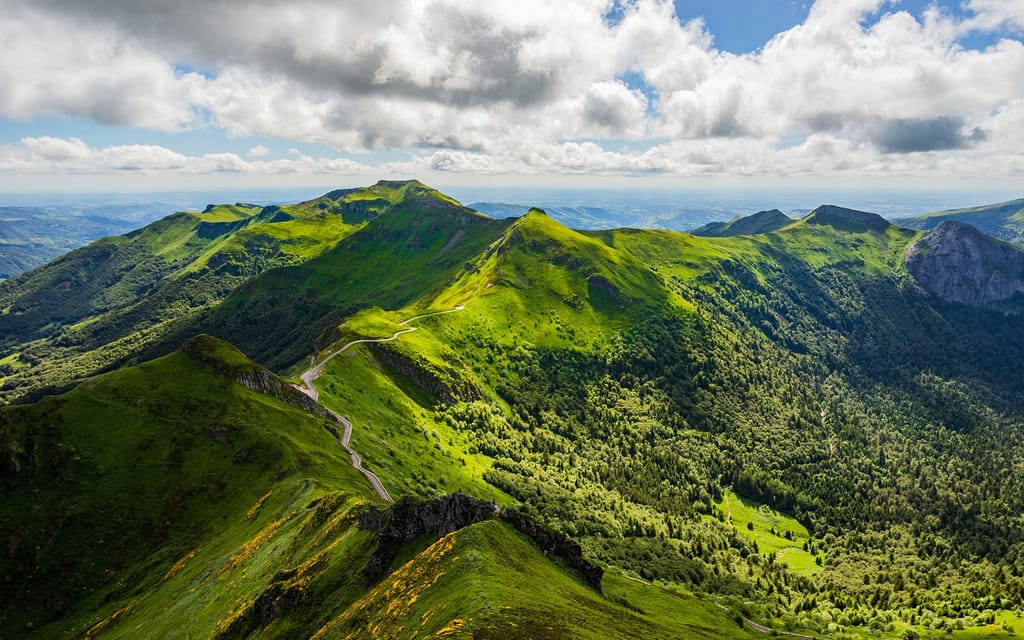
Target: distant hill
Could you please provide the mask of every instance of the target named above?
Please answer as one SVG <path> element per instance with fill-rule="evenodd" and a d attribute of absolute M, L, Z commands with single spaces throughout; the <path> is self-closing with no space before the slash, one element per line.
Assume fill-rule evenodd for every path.
<path fill-rule="evenodd" d="M 684 231 L 709 222 L 721 219 L 723 215 L 721 211 L 698 207 L 682 207 L 671 203 L 657 204 L 624 203 L 616 205 L 594 206 L 545 203 L 537 205 L 558 222 L 573 229 L 592 230 L 602 230 L 627 227 Z M 534 205 L 503 202 L 473 202 L 468 207 L 495 218 L 517 217 L 522 215 Z"/>
<path fill-rule="evenodd" d="M 738 216 L 727 222 L 713 222 L 693 229 L 690 233 L 700 236 L 713 237 L 720 237 L 768 233 L 779 230 L 792 223 L 794 221 L 777 209 L 756 212 L 748 216 Z"/>
<path fill-rule="evenodd" d="M 9 278 L 41 265 L 72 249 L 104 236 L 124 233 L 139 226 L 138 222 L 92 215 L 74 215 L 68 212 L 29 207 L 0 207 L 0 279 Z"/>
<path fill-rule="evenodd" d="M 369 225 L 378 243 L 389 246 L 398 256 L 379 255 L 376 269 L 361 251 L 342 250 L 341 255 L 358 257 L 360 268 L 403 289 L 394 272 L 403 252 L 427 250 L 416 243 L 419 226 L 407 226 L 411 219 L 400 213 L 370 225 L 379 215 L 395 209 L 411 213 L 455 209 L 482 221 L 489 219 L 463 208 L 448 197 L 417 182 L 401 183 L 382 181 L 369 188 L 336 191 L 295 205 L 262 207 L 245 203 L 210 205 L 203 213 L 181 212 L 166 217 L 130 234 L 103 239 L 68 253 L 41 267 L 0 284 L 0 349 L 17 349 L 19 362 L 7 365 L 16 371 L 5 382 L 6 391 L 28 392 L 44 381 L 57 385 L 123 363 L 158 343 L 160 348 L 148 351 L 148 358 L 168 353 L 202 329 L 198 326 L 237 288 L 265 271 L 306 262 L 333 248 L 353 232 Z M 243 317 L 228 315 L 226 322 L 240 324 L 239 332 L 250 331 L 267 341 L 277 331 L 304 331 L 302 337 L 275 340 L 276 348 L 304 354 L 331 320 L 312 313 L 332 311 L 305 301 L 294 309 L 309 314 L 316 324 L 294 327 L 261 325 Z M 380 296 L 384 290 L 373 289 L 374 279 L 366 279 L 361 286 L 334 285 L 351 296 Z M 410 236 L 408 246 L 397 242 L 396 233 Z M 429 231 L 432 227 L 429 217 L 415 221 Z M 265 296 L 257 304 L 276 305 L 276 298 Z M 429 254 L 439 254 L 448 237 Z M 294 283 L 281 284 L 294 294 Z M 317 282 L 314 292 L 325 285 Z M 255 354 L 253 343 L 246 347 Z M 36 355 L 42 348 L 45 358 Z"/>
<path fill-rule="evenodd" d="M 876 231 L 881 233 L 893 225 L 878 214 L 831 205 L 821 205 L 802 219 L 806 224 L 815 225 L 827 225 L 843 231 L 858 232 Z"/>
<path fill-rule="evenodd" d="M 0 206 L 0 280 L 12 277 L 46 263 L 71 250 L 103 237 L 122 234 L 145 225 L 172 210 L 165 203 L 142 203 L 129 205 L 115 203 L 108 205 L 89 205 L 85 206 L 57 205 L 43 207 L 23 206 Z"/>
<path fill-rule="evenodd" d="M 893 222 L 905 227 L 928 230 L 934 228 L 944 221 L 952 220 L 972 225 L 988 235 L 1024 247 L 1024 198 L 1001 203 L 969 208 L 940 211 L 915 217 L 894 219 Z"/>

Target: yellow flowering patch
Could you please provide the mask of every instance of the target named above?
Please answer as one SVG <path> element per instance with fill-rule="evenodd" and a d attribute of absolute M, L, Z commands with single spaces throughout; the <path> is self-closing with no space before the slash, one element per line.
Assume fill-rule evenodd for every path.
<path fill-rule="evenodd" d="M 229 570 L 233 570 L 252 557 L 259 548 L 273 536 L 273 535 L 288 518 L 284 517 L 269 523 L 260 530 L 255 537 L 245 543 L 239 551 L 230 558 L 221 570 L 221 572 Z"/>
<path fill-rule="evenodd" d="M 197 553 L 198 549 L 192 551 L 180 559 L 168 570 L 163 579 L 165 581 L 169 580 L 179 573 L 186 565 Z"/>
<path fill-rule="evenodd" d="M 251 520 L 256 514 L 260 508 L 269 497 L 272 493 L 272 491 L 269 491 L 259 499 L 255 505 L 247 512 L 246 517 L 247 520 Z"/>

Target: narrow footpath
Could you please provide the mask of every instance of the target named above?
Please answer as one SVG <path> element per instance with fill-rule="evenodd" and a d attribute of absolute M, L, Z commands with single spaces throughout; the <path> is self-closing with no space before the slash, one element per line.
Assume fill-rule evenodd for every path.
<path fill-rule="evenodd" d="M 343 427 L 343 431 L 340 442 L 346 451 L 350 454 L 352 465 L 366 477 L 382 499 L 390 503 L 395 502 L 383 485 L 377 475 L 363 466 L 361 457 L 351 448 L 352 425 L 350 421 L 319 403 L 319 394 L 313 383 L 320 375 L 324 366 L 332 359 L 356 344 L 389 342 L 404 334 L 416 331 L 418 327 L 409 327 L 395 332 L 392 336 L 385 338 L 370 338 L 354 340 L 331 352 L 318 363 L 314 364 L 301 375 L 302 385 L 299 389 L 317 403 Z M 398 326 L 407 326 L 412 322 L 427 317 L 460 311 L 465 308 L 462 304 L 453 309 L 419 315 L 401 322 Z"/>

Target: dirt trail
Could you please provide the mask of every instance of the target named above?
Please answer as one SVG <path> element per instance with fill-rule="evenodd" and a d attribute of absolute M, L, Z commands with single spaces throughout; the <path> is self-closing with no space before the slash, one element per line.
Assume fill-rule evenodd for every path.
<path fill-rule="evenodd" d="M 417 327 L 410 327 L 396 332 L 391 336 L 386 338 L 371 338 L 354 340 L 331 352 L 318 363 L 315 363 L 315 355 L 311 357 L 311 367 L 301 374 L 302 386 L 298 388 L 319 404 L 319 394 L 313 382 L 321 373 L 324 366 L 332 359 L 355 345 L 365 343 L 378 343 L 392 341 L 404 334 L 416 331 Z M 361 458 L 350 445 L 353 427 L 349 420 L 320 404 L 343 428 L 340 443 L 350 455 L 353 467 L 362 473 L 369 481 L 379 496 L 384 500 L 390 503 L 394 502 L 393 498 L 388 493 L 378 477 L 374 473 L 363 467 Z M 414 321 L 427 317 L 460 311 L 464 309 L 461 304 L 453 309 L 418 315 L 401 322 L 398 326 L 405 326 Z"/>

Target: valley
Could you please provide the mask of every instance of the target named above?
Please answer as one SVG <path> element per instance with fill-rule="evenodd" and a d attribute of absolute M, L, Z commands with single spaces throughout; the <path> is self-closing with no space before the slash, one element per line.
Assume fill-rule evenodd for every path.
<path fill-rule="evenodd" d="M 954 221 L 916 231 L 869 213 L 826 204 L 797 220 L 771 210 L 692 234 L 663 230 L 567 228 L 537 208 L 503 220 L 490 218 L 417 181 L 384 181 L 289 206 L 212 205 L 203 213 L 177 213 L 124 236 L 102 239 L 0 285 L 0 475 L 9 498 L 0 510 L 5 595 L 0 622 L 18 637 L 192 637 L 739 638 L 778 633 L 804 637 L 1009 637 L 1024 630 L 1024 486 L 1020 479 L 1024 417 L 1024 251 Z"/>

